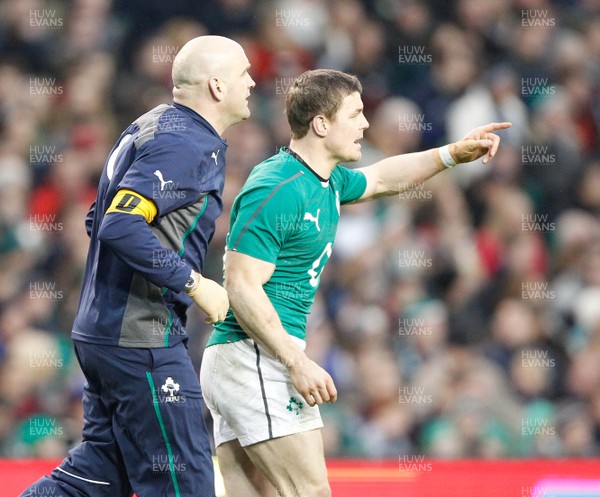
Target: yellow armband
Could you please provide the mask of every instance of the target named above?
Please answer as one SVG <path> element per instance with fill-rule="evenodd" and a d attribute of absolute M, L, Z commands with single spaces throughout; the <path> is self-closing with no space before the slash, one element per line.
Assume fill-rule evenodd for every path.
<path fill-rule="evenodd" d="M 126 189 L 120 189 L 113 199 L 109 208 L 107 209 L 106 214 L 113 212 L 140 215 L 149 223 L 153 221 L 157 214 L 157 209 L 153 201 L 150 200 L 133 191 Z"/>

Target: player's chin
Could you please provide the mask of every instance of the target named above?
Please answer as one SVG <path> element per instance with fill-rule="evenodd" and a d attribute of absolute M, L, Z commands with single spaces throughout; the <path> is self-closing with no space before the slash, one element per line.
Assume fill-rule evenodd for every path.
<path fill-rule="evenodd" d="M 246 108 L 241 110 L 238 115 L 238 121 L 242 121 L 246 120 L 251 116 L 251 112 L 249 108 L 247 106 Z"/>
<path fill-rule="evenodd" d="M 355 143 L 352 149 L 348 150 L 346 161 L 349 162 L 354 162 L 360 160 L 362 157 L 362 153 L 361 149 L 360 144 Z"/>

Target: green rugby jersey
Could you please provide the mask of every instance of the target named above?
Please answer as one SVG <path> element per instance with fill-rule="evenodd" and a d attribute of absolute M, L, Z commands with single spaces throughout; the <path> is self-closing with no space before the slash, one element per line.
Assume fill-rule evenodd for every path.
<path fill-rule="evenodd" d="M 276 265 L 270 280 L 262 286 L 278 314 L 283 326 L 289 334 L 304 340 L 306 333 L 306 318 L 310 311 L 324 266 L 331 255 L 340 215 L 340 205 L 358 199 L 366 190 L 366 179 L 363 173 L 338 166 L 332 172 L 328 181 L 324 181 L 294 152 L 285 148 L 277 154 L 255 167 L 234 202 L 230 219 L 230 230 L 226 242 L 226 249 L 239 252 Z M 229 309 L 226 319 L 216 326 L 208 341 L 207 346 L 248 338 Z"/>

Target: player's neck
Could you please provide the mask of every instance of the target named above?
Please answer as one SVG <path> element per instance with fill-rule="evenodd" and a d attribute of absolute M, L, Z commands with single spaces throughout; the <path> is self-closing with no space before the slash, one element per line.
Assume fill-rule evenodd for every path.
<path fill-rule="evenodd" d="M 291 139 L 289 147 L 292 150 L 302 158 L 314 172 L 324 179 L 328 179 L 336 165 L 335 160 L 331 159 L 323 148 L 317 143 L 312 143 L 307 139 Z"/>
<path fill-rule="evenodd" d="M 230 123 L 226 122 L 218 110 L 208 105 L 204 105 L 200 102 L 190 99 L 180 99 L 173 99 L 175 103 L 178 103 L 187 107 L 193 110 L 212 126 L 219 135 L 222 136 L 224 131 L 229 127 Z"/>
<path fill-rule="evenodd" d="M 225 122 L 222 116 L 212 108 L 204 106 L 196 106 L 195 111 L 200 115 L 208 122 L 209 122 L 219 135 L 222 136 L 225 130 L 229 127 L 229 123 Z"/>

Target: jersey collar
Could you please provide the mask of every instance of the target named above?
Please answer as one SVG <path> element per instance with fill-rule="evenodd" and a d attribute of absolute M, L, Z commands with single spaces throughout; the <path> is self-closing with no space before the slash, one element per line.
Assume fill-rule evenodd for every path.
<path fill-rule="evenodd" d="M 290 155 L 303 165 L 306 168 L 319 180 L 324 187 L 329 187 L 329 180 L 322 177 L 307 164 L 301 156 L 294 151 L 289 148 L 284 146 L 280 150 Z"/>

